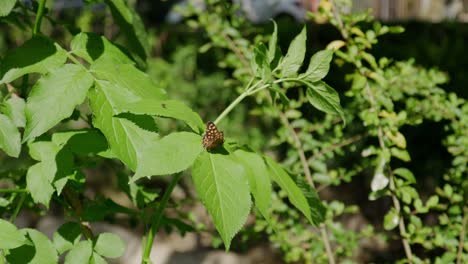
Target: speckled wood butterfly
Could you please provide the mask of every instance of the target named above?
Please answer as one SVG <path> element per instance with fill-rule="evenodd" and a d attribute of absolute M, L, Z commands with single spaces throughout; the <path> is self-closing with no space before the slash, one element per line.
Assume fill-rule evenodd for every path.
<path fill-rule="evenodd" d="M 224 140 L 224 136 L 223 132 L 219 131 L 214 123 L 210 121 L 206 125 L 206 131 L 204 136 L 203 137 L 203 145 L 205 149 L 210 150 L 211 150 L 223 144 Z"/>

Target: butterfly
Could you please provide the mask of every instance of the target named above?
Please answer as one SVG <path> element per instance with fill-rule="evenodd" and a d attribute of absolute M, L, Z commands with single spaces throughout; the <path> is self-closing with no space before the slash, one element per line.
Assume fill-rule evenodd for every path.
<path fill-rule="evenodd" d="M 205 149 L 210 150 L 211 150 L 223 144 L 224 142 L 224 136 L 223 132 L 219 131 L 214 123 L 210 121 L 206 125 L 206 131 L 204 136 L 203 137 L 203 145 Z"/>

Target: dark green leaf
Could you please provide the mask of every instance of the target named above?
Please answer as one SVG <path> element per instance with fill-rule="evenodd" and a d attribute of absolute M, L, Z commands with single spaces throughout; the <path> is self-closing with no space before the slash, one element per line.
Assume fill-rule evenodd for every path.
<path fill-rule="evenodd" d="M 314 54 L 311 58 L 307 71 L 299 76 L 299 78 L 303 78 L 308 81 L 312 82 L 316 82 L 324 78 L 327 74 L 329 70 L 330 64 L 333 54 L 334 53 L 330 50 L 323 50 Z"/>
<path fill-rule="evenodd" d="M 280 69 L 282 77 L 288 77 L 292 76 L 297 73 L 299 69 L 303 62 L 306 50 L 306 44 L 307 32 L 305 26 L 300 33 L 294 38 L 289 47 L 287 53 L 283 59 L 278 66 L 279 71 Z"/>
<path fill-rule="evenodd" d="M 27 234 L 33 245 L 24 245 L 20 247 L 10 250 L 10 251 L 6 258 L 9 263 L 26 263 L 35 264 L 54 263 L 58 263 L 58 257 L 57 252 L 54 247 L 51 241 L 43 234 L 36 230 L 32 229 L 22 229 L 23 233 Z"/>
<path fill-rule="evenodd" d="M 331 114 L 335 114 L 339 115 L 342 119 L 345 124 L 344 114 L 341 107 L 338 93 L 332 88 L 324 82 L 320 81 L 315 83 L 307 83 L 308 85 L 307 93 L 307 97 L 309 101 L 313 106 L 322 111 Z"/>
<path fill-rule="evenodd" d="M 266 47 L 263 43 L 259 43 L 254 49 L 254 64 L 253 71 L 256 75 L 257 76 L 261 78 L 265 81 L 269 81 L 271 78 L 271 71 L 267 56 L 267 52 L 268 52 Z"/>
<path fill-rule="evenodd" d="M 84 59 L 89 63 L 95 62 L 96 60 L 112 62 L 116 64 L 133 64 L 134 62 L 117 46 L 113 44 L 104 37 L 93 33 L 86 33 L 82 32 L 73 37 L 71 44 L 71 52 L 76 55 Z"/>
<path fill-rule="evenodd" d="M 7 53 L 6 57 L 2 61 L 0 65 L 0 78 L 1 76 L 0 84 L 7 83 L 12 81 L 28 73 L 46 73 L 64 64 L 67 58 L 67 52 L 58 45 L 53 43 L 51 40 L 45 37 L 36 35 L 21 46 L 12 51 Z"/>
<path fill-rule="evenodd" d="M 140 17 L 132 8 L 128 7 L 126 1 L 122 0 L 105 0 L 106 4 L 109 6 L 113 17 L 115 21 L 119 26 L 121 31 L 125 36 L 127 40 L 130 50 L 138 56 L 145 62 L 150 50 L 150 46 L 148 40 L 149 38 L 147 34 L 143 23 Z"/>
<path fill-rule="evenodd" d="M 307 199 L 304 194 L 301 190 L 295 183 L 285 170 L 278 164 L 269 157 L 265 157 L 266 162 L 270 173 L 270 177 L 286 192 L 291 203 L 305 215 L 309 222 L 314 223 L 312 218 L 310 208 Z"/>
<path fill-rule="evenodd" d="M 274 29 L 269 41 L 267 56 L 267 60 L 270 64 L 274 59 L 276 54 L 277 38 L 277 25 L 275 21 L 272 21 L 274 26 Z"/>
<path fill-rule="evenodd" d="M 60 227 L 53 235 L 53 243 L 55 247 L 59 254 L 62 254 L 67 251 L 71 249 L 80 241 L 81 237 L 81 228 L 79 224 L 75 222 L 67 222 Z"/>
<path fill-rule="evenodd" d="M 306 182 L 302 175 L 298 175 L 294 180 L 305 196 L 309 205 L 311 213 L 311 217 L 314 224 L 318 226 L 321 223 L 325 220 L 326 209 L 319 197 L 316 190 L 309 184 Z"/>

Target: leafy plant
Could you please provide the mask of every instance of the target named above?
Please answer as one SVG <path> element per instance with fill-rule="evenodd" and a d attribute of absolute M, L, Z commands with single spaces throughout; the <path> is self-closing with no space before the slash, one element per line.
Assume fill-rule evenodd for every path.
<path fill-rule="evenodd" d="M 205 130 L 204 123 L 198 114 L 179 100 L 172 99 L 136 65 L 144 66 L 148 51 L 144 29 L 137 14 L 122 1 L 105 1 L 122 32 L 129 40 L 128 50 L 117 46 L 104 37 L 90 33 L 79 32 L 72 37 L 68 50 L 52 39 L 40 33 L 41 19 L 45 14 L 45 1 L 40 1 L 33 30 L 33 36 L 2 59 L 0 74 L 4 89 L 0 146 L 8 156 L 17 158 L 23 150 L 36 162 L 10 178 L 9 188 L 0 190 L 8 208 L 14 209 L 9 221 L 13 222 L 27 199 L 48 209 L 52 199 L 57 200 L 75 218 L 75 222 L 67 222 L 55 233 L 53 242 L 34 229 L 17 229 L 8 221 L 2 220 L 1 231 L 7 243 L 1 246 L 5 258 L 10 262 L 56 262 L 59 255 L 66 254 L 65 263 L 80 262 L 104 263 L 104 257 L 113 258 L 122 256 L 125 244 L 115 235 L 105 233 L 95 236 L 87 223 L 99 220 L 118 212 L 133 215 L 143 215 L 144 211 L 137 211 L 117 205 L 110 201 L 83 201 L 80 195 L 87 184 L 83 169 L 89 167 L 88 161 L 102 162 L 106 159 L 117 159 L 135 174 L 129 178 L 129 196 L 135 201 L 138 194 L 145 195 L 144 188 L 136 183 L 140 178 L 174 174 L 155 211 L 147 220 L 150 226 L 146 239 L 142 262 L 149 262 L 149 256 L 155 233 L 159 229 L 170 194 L 185 170 L 192 167 L 192 177 L 198 195 L 212 217 L 216 227 L 228 250 L 232 239 L 245 222 L 252 206 L 251 193 L 258 209 L 268 222 L 272 191 L 271 180 L 284 190 L 292 204 L 299 209 L 311 224 L 319 224 L 323 219 L 323 207 L 313 188 L 307 185 L 296 184 L 290 174 L 271 158 L 257 153 L 227 137 L 223 145 L 213 149 L 203 149 L 202 136 Z M 284 58 L 276 49 L 276 28 L 268 49 L 264 44 L 256 45 L 251 80 L 244 90 L 213 122 L 217 124 L 246 97 L 269 91 L 272 98 L 280 97 L 287 100 L 286 94 L 275 86 L 285 83 L 289 85 L 305 84 L 311 104 L 323 111 L 343 116 L 337 93 L 321 79 L 327 74 L 332 52 L 323 51 L 312 58 L 306 73 L 297 74 L 305 55 L 305 29 L 293 40 Z M 157 123 L 158 118 L 171 118 L 186 124 L 189 131 L 175 131 L 163 136 L 159 134 Z M 88 128 L 67 130 L 60 129 L 59 124 L 79 117 Z M 30 88 L 28 75 L 38 77 Z M 143 208 L 152 206 L 150 202 L 135 205 Z M 105 210 L 98 213 L 96 209 L 103 206 Z M 17 84 L 16 80 L 22 77 L 24 82 Z"/>

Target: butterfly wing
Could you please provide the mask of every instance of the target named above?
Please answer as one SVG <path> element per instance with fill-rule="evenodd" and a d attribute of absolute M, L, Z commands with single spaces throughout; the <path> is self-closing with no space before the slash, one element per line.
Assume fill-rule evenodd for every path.
<path fill-rule="evenodd" d="M 219 131 L 214 123 L 210 121 L 211 122 L 208 122 L 206 126 L 206 130 L 205 134 L 203 138 L 203 145 L 205 149 L 210 150 L 215 148 L 223 144 L 224 140 L 224 133 Z"/>

